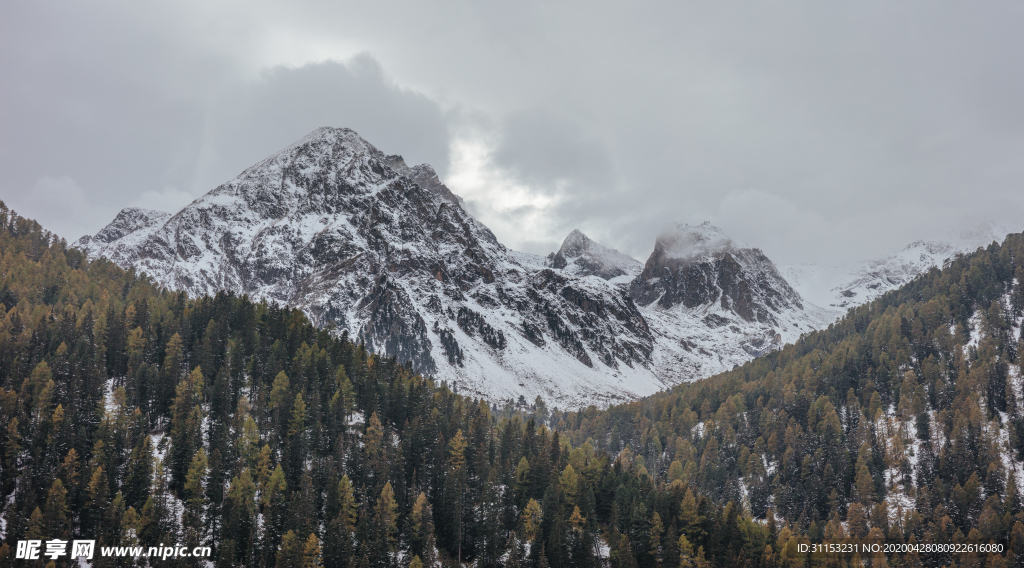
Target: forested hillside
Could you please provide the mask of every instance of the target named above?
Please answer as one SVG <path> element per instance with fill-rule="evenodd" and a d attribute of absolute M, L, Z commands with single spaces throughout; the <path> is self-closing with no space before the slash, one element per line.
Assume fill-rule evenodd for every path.
<path fill-rule="evenodd" d="M 0 205 L 0 488 L 3 492 L 1 566 L 30 564 L 12 557 L 17 539 L 96 538 L 99 545 L 210 545 L 215 566 L 308 567 L 416 566 L 641 567 L 903 565 L 1003 566 L 1024 564 L 1024 525 L 1016 474 L 1024 454 L 1020 360 L 1024 237 L 1017 235 L 932 273 L 851 313 L 833 327 L 727 373 L 623 406 L 548 414 L 543 405 L 497 408 L 459 395 L 308 321 L 300 312 L 224 294 L 194 299 L 158 288 L 145 278 L 105 261 L 88 262 L 79 251 Z M 1003 553 L 834 555 L 798 553 L 797 544 L 818 542 L 998 543 Z M 92 565 L 200 564 L 193 558 L 162 562 L 98 557 Z"/>
<path fill-rule="evenodd" d="M 91 262 L 37 225 L 0 206 L 0 430 L 2 437 L 3 538 L 0 565 L 27 564 L 12 557 L 17 539 L 98 538 L 98 545 L 211 545 L 217 566 L 433 566 L 446 565 L 513 566 L 679 565 L 683 563 L 729 565 L 760 564 L 770 532 L 733 505 L 719 506 L 690 492 L 682 483 L 653 479 L 625 453 L 618 460 L 586 443 L 575 445 L 541 423 L 546 412 L 508 409 L 501 418 L 485 402 L 470 400 L 415 375 L 395 361 L 370 355 L 362 347 L 313 327 L 301 313 L 226 295 L 195 299 L 158 289 L 146 279 L 104 261 Z M 130 559 L 96 558 L 94 565 L 129 564 Z"/>
<path fill-rule="evenodd" d="M 827 330 L 804 335 L 800 341 L 726 373 L 610 409 L 563 413 L 553 419 L 575 444 L 590 439 L 598 451 L 631 452 L 658 481 L 680 482 L 719 503 L 739 502 L 758 519 L 775 517 L 794 534 L 803 534 L 813 542 L 838 542 L 851 538 L 893 543 L 999 543 L 1009 552 L 1005 555 L 899 555 L 888 559 L 894 563 L 972 566 L 1024 565 L 1024 529 L 1019 476 L 1024 450 L 1024 400 L 1021 389 L 1021 323 L 1024 306 L 1024 236 L 1018 234 L 933 270 L 900 289 L 854 310 Z M 635 539 L 652 525 L 638 524 L 629 535 Z"/>

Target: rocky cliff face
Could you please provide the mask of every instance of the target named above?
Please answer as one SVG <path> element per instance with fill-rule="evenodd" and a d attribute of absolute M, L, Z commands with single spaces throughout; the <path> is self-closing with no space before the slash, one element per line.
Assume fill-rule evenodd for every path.
<path fill-rule="evenodd" d="M 707 222 L 697 227 L 678 225 L 658 237 L 652 254 L 641 273 L 630 285 L 630 294 L 638 304 L 645 306 L 655 302 L 662 308 L 669 309 L 678 304 L 690 309 L 716 303 L 745 321 L 778 325 L 777 314 L 784 311 L 803 308 L 800 297 L 778 272 L 773 264 L 760 250 L 737 244 Z"/>
<path fill-rule="evenodd" d="M 735 242 L 709 223 L 698 226 L 674 225 L 657 238 L 653 252 L 640 273 L 628 286 L 629 293 L 656 334 L 655 367 L 662 378 L 671 381 L 680 381 L 695 376 L 706 376 L 729 369 L 795 340 L 803 333 L 827 324 L 833 314 L 815 306 L 806 304 L 779 273 L 773 264 L 760 250 Z"/>
<path fill-rule="evenodd" d="M 145 251 L 141 250 L 135 243 L 145 240 L 148 235 L 158 229 L 172 216 L 168 213 L 140 208 L 126 208 L 118 213 L 114 220 L 94 236 L 84 236 L 74 244 L 84 251 L 103 251 L 103 255 L 121 266 L 129 266 L 135 263 Z"/>
<path fill-rule="evenodd" d="M 126 210 L 96 236 L 82 238 L 76 244 L 92 257 L 103 256 L 146 273 L 165 286 L 198 295 L 225 290 L 299 307 L 317 324 L 345 330 L 374 350 L 409 363 L 417 370 L 457 384 L 460 389 L 499 399 L 537 394 L 564 404 L 603 403 L 644 394 L 663 388 L 652 367 L 653 335 L 632 299 L 622 289 L 598 279 L 588 279 L 551 268 L 544 258 L 510 251 L 468 213 L 428 165 L 408 167 L 400 157 L 385 155 L 349 129 L 321 128 L 203 196 L 174 215 Z"/>

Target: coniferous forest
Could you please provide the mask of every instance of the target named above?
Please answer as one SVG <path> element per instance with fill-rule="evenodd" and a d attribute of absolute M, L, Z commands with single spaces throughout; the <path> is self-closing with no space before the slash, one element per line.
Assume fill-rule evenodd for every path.
<path fill-rule="evenodd" d="M 98 546 L 210 546 L 212 559 L 97 558 L 92 565 L 197 565 L 275 567 L 526 567 L 885 566 L 1024 566 L 1024 515 L 1017 476 L 1024 453 L 1019 329 L 1024 307 L 1024 235 L 962 257 L 851 313 L 831 327 L 724 374 L 609 409 L 548 410 L 542 401 L 510 403 L 469 399 L 329 330 L 315 328 L 300 311 L 226 294 L 195 299 L 156 287 L 145 277 L 101 260 L 91 261 L 43 228 L 0 205 L 0 485 L 3 491 L 1 566 L 30 565 L 13 557 L 17 539 L 96 538 Z M 799 552 L 799 544 L 844 542 L 996 544 L 1000 552 L 853 554 Z"/>

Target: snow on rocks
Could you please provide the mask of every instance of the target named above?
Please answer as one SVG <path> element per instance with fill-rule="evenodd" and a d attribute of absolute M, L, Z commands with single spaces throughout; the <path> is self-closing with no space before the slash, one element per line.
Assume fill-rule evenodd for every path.
<path fill-rule="evenodd" d="M 126 208 L 104 229 L 75 243 L 92 258 L 104 257 L 150 275 L 158 284 L 196 296 L 226 291 L 300 308 L 319 326 L 331 326 L 378 353 L 394 357 L 467 393 L 495 400 L 542 397 L 560 406 L 605 405 L 650 394 L 677 382 L 705 377 L 770 351 L 821 324 L 821 310 L 804 303 L 760 250 L 734 242 L 708 223 L 697 227 L 680 225 L 662 235 L 646 265 L 594 242 L 577 230 L 548 258 L 508 250 L 488 229 L 469 214 L 428 165 L 408 166 L 400 156 L 387 156 L 347 128 L 321 128 L 172 214 Z"/>
<path fill-rule="evenodd" d="M 639 276 L 630 283 L 629 292 L 657 337 L 653 364 L 662 378 L 672 383 L 719 373 L 794 341 L 802 334 L 827 324 L 830 319 L 827 311 L 802 301 L 763 252 L 732 240 L 711 224 L 706 222 L 700 226 L 674 225 L 657 238 L 654 251 Z"/>
<path fill-rule="evenodd" d="M 466 212 L 429 166 L 408 167 L 400 157 L 385 155 L 349 129 L 321 128 L 280 152 L 256 164 L 173 215 L 126 210 L 96 236 L 82 238 L 76 244 L 92 258 L 103 256 L 149 275 L 159 284 L 198 296 L 224 290 L 300 308 L 319 326 L 332 326 L 379 353 L 396 357 L 419 371 L 456 384 L 460 390 L 495 399 L 541 396 L 562 405 L 603 404 L 649 394 L 665 387 L 650 366 L 654 341 L 645 321 L 623 289 L 598 278 L 578 277 L 549 267 L 543 258 L 507 250 L 488 229 Z"/>

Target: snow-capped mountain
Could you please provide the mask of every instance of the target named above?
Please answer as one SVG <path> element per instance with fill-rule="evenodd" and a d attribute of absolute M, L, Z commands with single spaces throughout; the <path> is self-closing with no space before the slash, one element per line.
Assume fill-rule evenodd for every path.
<path fill-rule="evenodd" d="M 629 292 L 656 335 L 654 359 L 659 376 L 676 383 L 693 376 L 707 376 L 723 371 L 795 340 L 803 333 L 828 324 L 830 313 L 802 300 L 762 251 L 732 240 L 715 227 L 706 222 L 700 226 L 674 225 L 657 238 L 654 250 L 639 276 L 629 284 Z"/>
<path fill-rule="evenodd" d="M 566 238 L 557 252 L 548 255 L 549 265 L 569 274 L 581 276 L 596 276 L 614 283 L 628 283 L 641 273 L 643 264 L 629 256 L 596 243 L 578 230 L 573 230 Z"/>
<path fill-rule="evenodd" d="M 499 399 L 537 394 L 562 403 L 605 402 L 649 393 L 664 387 L 651 369 L 653 338 L 644 319 L 624 291 L 600 279 L 573 276 L 546 266 L 546 258 L 506 250 L 488 229 L 469 215 L 428 166 L 407 167 L 401 157 L 385 155 L 349 129 L 321 128 L 282 151 L 258 163 L 170 217 L 127 209 L 95 237 L 84 237 L 76 244 L 91 257 L 105 256 L 124 266 L 132 266 L 166 286 L 196 295 L 228 290 L 301 308 L 319 325 L 333 325 L 364 341 L 369 348 L 412 364 L 416 370 L 456 383 L 460 389 Z"/>
<path fill-rule="evenodd" d="M 804 303 L 760 251 L 731 241 L 712 225 L 677 226 L 660 237 L 646 266 L 575 231 L 547 258 L 509 250 L 466 211 L 429 165 L 408 166 L 400 156 L 387 156 L 349 129 L 321 128 L 172 214 L 126 208 L 98 234 L 75 243 L 91 257 L 103 257 L 145 273 L 164 286 L 198 295 L 227 290 L 300 308 L 318 325 L 331 326 L 364 342 L 372 350 L 394 357 L 461 390 L 496 400 L 539 395 L 559 405 L 602 404 L 649 394 L 676 382 L 708 376 L 776 348 L 819 323 L 819 310 Z"/>
<path fill-rule="evenodd" d="M 833 312 L 836 318 L 840 317 L 851 307 L 869 302 L 888 291 L 898 288 L 932 267 L 942 267 L 945 262 L 959 254 L 971 253 L 994 242 L 1002 242 L 1007 234 L 1019 231 L 1019 227 L 991 221 L 970 222 L 938 234 L 931 238 L 914 242 L 899 251 L 880 258 L 859 262 L 840 263 L 829 265 L 810 263 L 779 266 L 780 272 L 802 297 Z"/>

